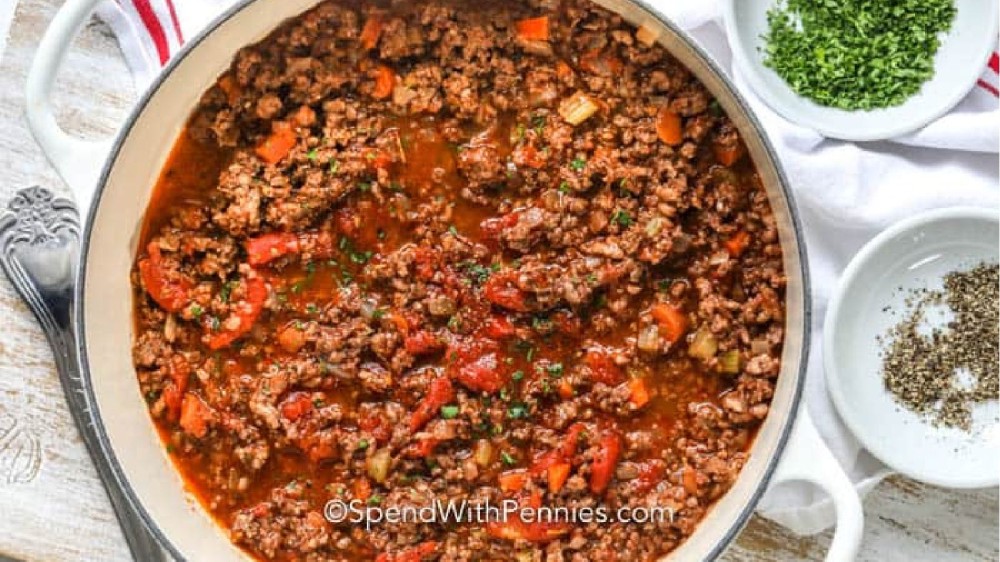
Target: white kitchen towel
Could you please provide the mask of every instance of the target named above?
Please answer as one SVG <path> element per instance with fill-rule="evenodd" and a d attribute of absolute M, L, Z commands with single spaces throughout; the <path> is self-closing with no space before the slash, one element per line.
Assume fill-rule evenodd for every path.
<path fill-rule="evenodd" d="M 826 393 L 822 371 L 821 327 L 829 297 L 849 260 L 863 244 L 892 223 L 922 210 L 963 204 L 1000 210 L 998 167 L 1000 111 L 997 94 L 997 57 L 995 53 L 979 83 L 953 111 L 921 130 L 891 141 L 859 144 L 836 141 L 782 119 L 756 97 L 736 71 L 733 76 L 739 89 L 746 96 L 774 143 L 792 186 L 804 228 L 812 277 L 814 325 L 805 396 L 818 429 L 861 493 L 866 493 L 890 472 L 863 449 L 838 418 Z M 194 36 L 212 19 L 236 0 L 109 0 L 98 11 L 114 30 L 140 90 L 144 89 L 185 38 Z M 759 508 L 760 513 L 801 534 L 812 534 L 831 526 L 835 520 L 831 504 L 823 493 L 807 485 L 788 484 L 768 491 Z M 728 70 L 732 59 L 720 19 L 720 0 L 652 0 L 652 4 L 688 31 Z"/>

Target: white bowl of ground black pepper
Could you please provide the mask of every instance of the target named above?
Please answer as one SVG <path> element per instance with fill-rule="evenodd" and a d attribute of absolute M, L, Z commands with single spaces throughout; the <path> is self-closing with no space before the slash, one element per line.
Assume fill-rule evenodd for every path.
<path fill-rule="evenodd" d="M 809 127 L 828 137 L 857 141 L 871 141 L 899 136 L 917 130 L 946 113 L 964 98 L 985 71 L 988 58 L 996 50 L 1000 4 L 994 0 L 901 0 L 897 2 L 875 2 L 852 0 L 832 3 L 801 0 L 730 0 L 725 3 L 725 22 L 735 65 L 751 88 L 774 110 L 794 123 Z"/>
<path fill-rule="evenodd" d="M 1000 480 L 1000 412 L 997 385 L 1000 308 L 997 272 L 1000 255 L 1000 213 L 995 209 L 951 208 L 926 213 L 895 224 L 868 243 L 849 264 L 830 302 L 824 326 L 824 363 L 829 393 L 843 421 L 871 453 L 898 472 L 927 483 L 954 488 L 994 487 Z"/>

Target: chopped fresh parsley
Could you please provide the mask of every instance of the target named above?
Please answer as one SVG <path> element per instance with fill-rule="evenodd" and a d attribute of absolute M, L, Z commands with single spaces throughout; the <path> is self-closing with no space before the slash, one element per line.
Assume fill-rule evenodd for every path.
<path fill-rule="evenodd" d="M 441 417 L 444 419 L 453 419 L 458 416 L 459 411 L 459 407 L 455 405 L 446 405 L 441 407 Z"/>
<path fill-rule="evenodd" d="M 571 161 L 569 165 L 572 170 L 578 172 L 582 171 L 586 165 L 586 159 L 580 156 L 578 156 Z"/>
<path fill-rule="evenodd" d="M 619 209 L 614 212 L 611 221 L 623 227 L 628 227 L 633 224 L 633 220 L 631 216 L 624 210 Z"/>
<path fill-rule="evenodd" d="M 524 404 L 513 404 L 508 408 L 507 412 L 508 418 L 513 419 L 522 419 L 528 417 L 528 407 Z"/>

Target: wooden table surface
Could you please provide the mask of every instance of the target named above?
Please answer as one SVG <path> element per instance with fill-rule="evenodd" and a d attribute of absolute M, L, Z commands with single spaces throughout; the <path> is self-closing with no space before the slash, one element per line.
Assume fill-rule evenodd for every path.
<path fill-rule="evenodd" d="M 0 280 L 0 528 L 0 555 L 31 561 L 125 560 L 129 557 L 99 483 L 66 410 L 47 343 L 26 307 L 20 302 L 6 278 Z M 891 561 L 998 560 L 998 490 L 952 491 L 927 486 L 902 478 L 890 478 L 865 499 L 867 521 L 860 560 Z M 16 7 L 5 49 L 0 56 L 0 201 L 4 205 L 14 190 L 35 184 L 61 191 L 65 189 L 29 134 L 23 114 L 25 74 L 42 33 L 60 2 L 53 0 L 20 0 Z M 123 118 L 136 95 L 115 40 L 104 25 L 91 20 L 75 43 L 55 96 L 61 122 L 69 129 L 90 138 L 109 133 Z M 756 516 L 723 558 L 728 561 L 822 560 L 831 533 L 802 538 Z M 11 11 L 14 0 L 0 0 L 0 12 Z M 3 33 L 4 13 L 0 13 L 0 37 Z M 17 451 L 29 451 L 28 457 L 13 454 Z"/>

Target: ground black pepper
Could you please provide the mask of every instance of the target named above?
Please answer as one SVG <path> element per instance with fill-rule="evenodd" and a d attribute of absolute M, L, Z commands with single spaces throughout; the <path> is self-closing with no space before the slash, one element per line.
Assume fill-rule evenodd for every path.
<path fill-rule="evenodd" d="M 973 404 L 998 399 L 1000 359 L 1000 267 L 996 264 L 981 263 L 972 269 L 952 272 L 945 276 L 942 290 L 915 290 L 907 297 L 905 318 L 878 340 L 882 347 L 883 379 L 886 388 L 901 405 L 917 413 L 935 425 L 971 430 Z M 929 329 L 925 327 L 927 312 L 934 306 L 948 306 L 955 318 L 944 327 Z"/>

